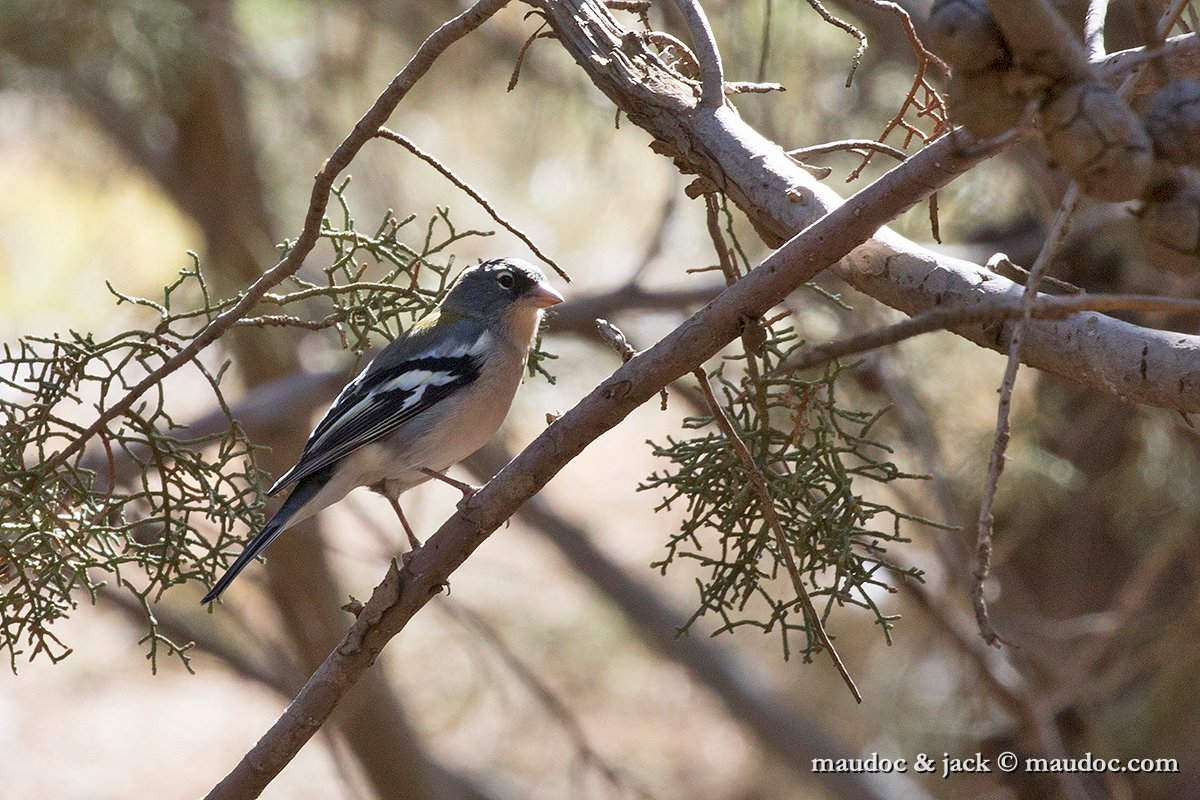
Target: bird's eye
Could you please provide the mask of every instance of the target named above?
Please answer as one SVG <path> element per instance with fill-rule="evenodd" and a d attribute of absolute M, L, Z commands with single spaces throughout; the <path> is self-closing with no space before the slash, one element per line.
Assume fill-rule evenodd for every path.
<path fill-rule="evenodd" d="M 515 284 L 515 279 L 511 272 L 502 272 L 498 275 L 497 280 L 500 286 L 506 289 L 511 289 Z"/>

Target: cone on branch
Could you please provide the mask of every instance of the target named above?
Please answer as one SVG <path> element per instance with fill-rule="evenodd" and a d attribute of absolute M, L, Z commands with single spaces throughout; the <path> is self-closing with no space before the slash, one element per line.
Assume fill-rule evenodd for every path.
<path fill-rule="evenodd" d="M 1146 111 L 1145 126 L 1153 142 L 1155 154 L 1175 164 L 1200 165 L 1200 80 L 1184 78 L 1171 81 L 1154 95 Z"/>
<path fill-rule="evenodd" d="M 1147 184 L 1153 163 L 1152 143 L 1139 118 L 1117 93 L 1099 81 L 1058 84 L 1049 91 L 1041 107 L 1041 124 L 1043 136 L 1053 164 L 1065 170 L 1088 195 L 1104 201 L 1119 202 L 1138 198 Z"/>

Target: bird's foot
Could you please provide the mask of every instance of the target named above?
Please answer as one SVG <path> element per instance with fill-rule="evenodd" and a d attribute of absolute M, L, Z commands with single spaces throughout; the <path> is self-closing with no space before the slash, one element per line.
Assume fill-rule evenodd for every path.
<path fill-rule="evenodd" d="M 435 470 L 421 467 L 420 471 L 430 477 L 441 481 L 459 490 L 463 495 L 458 504 L 458 508 L 462 508 L 482 487 L 477 486 L 457 480 Z"/>
<path fill-rule="evenodd" d="M 397 499 L 390 495 L 385 495 L 394 509 L 403 528 L 410 545 L 410 551 L 404 555 L 403 562 L 406 567 L 415 552 L 421 549 L 422 545 L 420 541 L 415 535 L 404 514 Z"/>

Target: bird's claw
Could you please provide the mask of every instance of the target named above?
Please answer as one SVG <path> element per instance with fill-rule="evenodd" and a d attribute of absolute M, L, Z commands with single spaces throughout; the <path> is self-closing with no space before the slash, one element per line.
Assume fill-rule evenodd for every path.
<path fill-rule="evenodd" d="M 468 491 L 464 489 L 462 498 L 457 502 L 456 507 L 460 511 L 464 509 L 479 491 L 481 487 L 470 486 Z"/>
<path fill-rule="evenodd" d="M 420 471 L 430 477 L 441 481 L 459 490 L 463 495 L 457 506 L 460 510 L 482 487 L 473 485 L 450 477 L 438 471 L 427 468 L 421 468 Z"/>

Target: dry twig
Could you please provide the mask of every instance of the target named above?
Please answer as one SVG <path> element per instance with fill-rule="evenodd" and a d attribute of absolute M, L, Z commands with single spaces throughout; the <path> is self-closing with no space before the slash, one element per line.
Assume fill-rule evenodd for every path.
<path fill-rule="evenodd" d="M 1001 640 L 990 620 L 985 595 L 985 584 L 990 572 L 993 522 L 992 505 L 1006 458 L 1006 451 L 1010 436 L 1010 417 L 1011 401 L 1020 360 L 1021 337 L 1025 324 L 1031 319 L 1041 277 L 1053 261 L 1063 241 L 1070 221 L 1081 195 L 1078 184 L 1071 182 L 1039 255 L 1030 269 L 1021 300 L 1022 314 L 1010 332 L 1006 370 L 1000 387 L 994 440 L 981 499 L 976 529 L 976 561 L 972 599 L 980 634 L 989 645 L 998 646 Z"/>
<path fill-rule="evenodd" d="M 451 169 L 406 137 L 385 127 L 381 127 L 375 134 L 376 137 L 388 139 L 400 145 L 432 167 L 481 206 L 495 221 L 522 241 L 541 260 L 549 266 L 565 281 L 570 283 L 570 277 L 525 234 L 504 218 L 495 210 L 489 201 L 462 179 L 457 176 Z"/>
<path fill-rule="evenodd" d="M 902 162 L 909 156 L 898 148 L 879 141 L 868 139 L 848 139 L 788 150 L 788 155 L 794 158 L 801 159 L 808 156 L 843 151 L 855 152 L 866 157 L 866 152 L 860 151 L 876 151 L 884 153 Z"/>
<path fill-rule="evenodd" d="M 724 76 L 719 52 L 712 29 L 704 12 L 697 0 L 674 0 L 685 20 L 688 27 L 699 69 L 701 81 L 701 96 L 700 103 L 702 107 L 719 108 L 724 104 Z"/>
<path fill-rule="evenodd" d="M 891 0 L 855 0 L 896 16 L 904 30 L 916 60 L 916 69 L 912 85 L 896 113 L 886 125 L 877 139 L 882 143 L 895 128 L 901 128 L 906 132 L 902 147 L 907 149 L 915 136 L 927 144 L 949 127 L 945 103 L 927 79 L 928 68 L 932 64 L 937 66 L 945 76 L 949 74 L 949 69 L 945 62 L 926 48 L 918 35 L 910 15 L 904 8 Z M 919 117 L 930 117 L 934 123 L 933 128 L 927 135 L 905 118 L 908 111 L 915 108 Z M 858 167 L 850 173 L 847 182 L 855 180 L 871 160 L 872 153 L 868 153 Z M 923 98 L 917 98 L 923 92 Z"/>
<path fill-rule="evenodd" d="M 852 84 L 853 78 L 864 56 L 868 43 L 866 34 L 862 30 L 832 14 L 819 0 L 807 0 L 808 4 L 828 23 L 852 35 L 857 40 L 857 47 L 850 66 L 844 86 L 848 89 Z"/>

